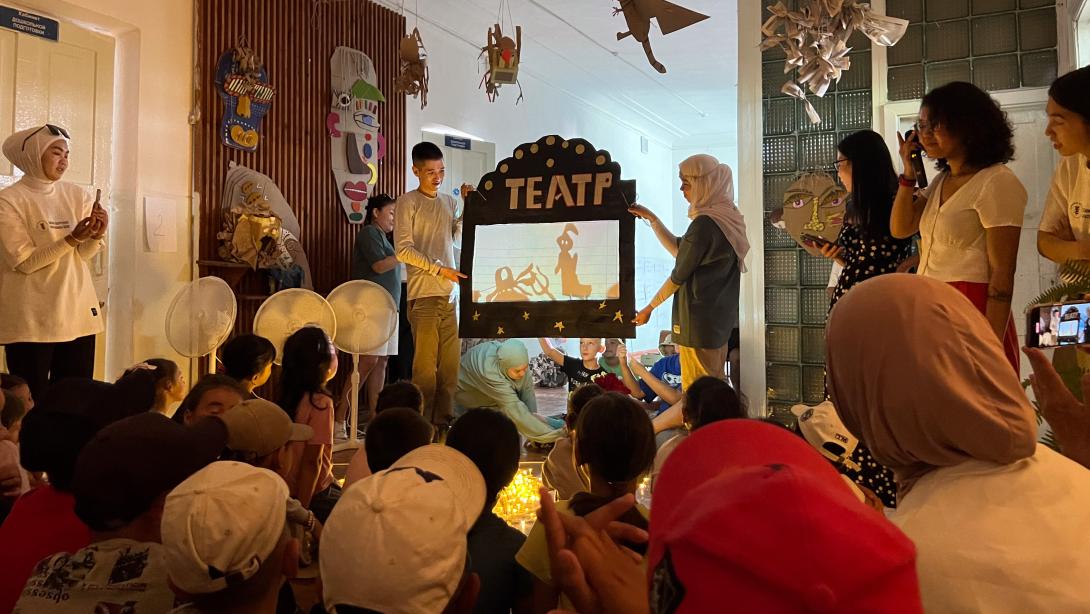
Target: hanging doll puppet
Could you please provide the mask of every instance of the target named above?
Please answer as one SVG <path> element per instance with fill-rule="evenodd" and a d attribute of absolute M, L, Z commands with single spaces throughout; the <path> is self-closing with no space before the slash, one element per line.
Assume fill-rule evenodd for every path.
<path fill-rule="evenodd" d="M 651 19 L 656 19 L 663 36 L 707 19 L 708 16 L 664 0 L 619 0 L 620 6 L 614 10 L 614 15 L 622 13 L 629 31 L 617 33 L 617 41 L 631 36 L 641 44 L 650 65 L 659 73 L 666 73 L 666 67 L 655 58 L 650 42 Z"/>
<path fill-rule="evenodd" d="M 331 162 L 338 196 L 345 213 L 352 224 L 363 224 L 367 202 L 378 179 L 378 161 L 384 157 L 386 148 L 385 139 L 379 132 L 380 125 L 377 116 L 378 104 L 386 100 L 377 86 L 377 74 L 371 59 L 361 51 L 342 46 L 336 48 L 330 59 L 332 106 L 326 122 L 331 141 Z"/>
<path fill-rule="evenodd" d="M 516 104 L 523 99 L 521 86 L 518 82 L 518 73 L 521 56 L 521 26 L 515 26 L 515 39 L 503 35 L 500 24 L 496 23 L 493 27 L 488 30 L 488 37 L 486 46 L 482 48 L 482 53 L 488 60 L 488 69 L 481 81 L 490 102 L 494 102 L 496 98 L 501 85 L 514 84 L 519 86 L 519 95 L 516 100 Z"/>
<path fill-rule="evenodd" d="M 221 137 L 225 145 L 246 151 L 256 151 L 260 138 L 259 132 L 261 121 L 270 108 L 275 90 L 269 83 L 267 73 L 260 59 L 253 50 L 241 44 L 236 48 L 224 53 L 217 64 L 215 83 L 225 107 L 224 117 L 221 123 Z"/>
<path fill-rule="evenodd" d="M 402 38 L 399 45 L 400 71 L 396 79 L 396 92 L 408 94 L 420 99 L 421 109 L 425 108 L 427 104 L 428 85 L 429 77 L 427 63 L 427 54 L 418 29 L 414 28 L 411 34 Z"/>

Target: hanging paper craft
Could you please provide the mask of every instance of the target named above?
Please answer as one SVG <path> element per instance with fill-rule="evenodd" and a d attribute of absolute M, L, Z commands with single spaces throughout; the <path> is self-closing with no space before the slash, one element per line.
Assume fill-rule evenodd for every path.
<path fill-rule="evenodd" d="M 481 54 L 487 56 L 488 68 L 482 80 L 482 85 L 490 102 L 495 102 L 500 86 L 514 84 L 519 86 L 519 95 L 516 100 L 516 104 L 523 99 L 522 90 L 517 78 L 521 54 L 521 26 L 515 26 L 516 39 L 512 39 L 502 33 L 500 24 L 496 23 L 493 27 L 488 30 L 488 41 Z"/>
<path fill-rule="evenodd" d="M 227 261 L 248 263 L 253 269 L 265 269 L 277 282 L 278 289 L 292 287 L 312 288 L 313 283 L 307 257 L 300 242 L 301 232 L 299 222 L 276 184 L 268 176 L 233 162 L 224 180 L 224 189 L 221 204 L 222 230 L 217 234 L 220 244 L 218 251 L 220 258 Z"/>
<path fill-rule="evenodd" d="M 396 80 L 396 90 L 400 93 L 408 94 L 420 99 L 422 110 L 427 106 L 428 80 L 427 54 L 417 27 L 411 34 L 402 38 L 399 45 L 400 71 Z"/>
<path fill-rule="evenodd" d="M 635 310 L 634 275 L 634 218 L 627 210 L 635 198 L 635 180 L 621 180 L 621 168 L 606 151 L 599 151 L 583 139 L 566 140 L 554 135 L 521 146 L 493 172 L 483 177 L 476 191 L 469 194 L 464 216 L 461 271 L 469 276 L 460 287 L 460 332 L 465 338 L 578 336 L 631 338 L 636 335 L 632 319 Z"/>
<path fill-rule="evenodd" d="M 895 45 L 905 33 L 909 24 L 907 20 L 880 15 L 872 11 L 870 4 L 853 0 L 803 0 L 801 10 L 789 11 L 782 1 L 766 8 L 772 14 L 762 26 L 763 39 L 761 51 L 779 46 L 786 55 L 785 73 L 798 68 L 797 78 L 788 80 L 781 88 L 782 92 L 801 101 L 811 123 L 820 123 L 821 118 L 806 97 L 805 87 L 816 97 L 823 97 L 831 83 L 837 82 L 850 67 L 848 40 L 855 30 L 859 30 L 876 44 L 887 47 Z"/>
<path fill-rule="evenodd" d="M 843 225 L 844 214 L 848 193 L 827 174 L 806 174 L 787 187 L 783 196 L 782 221 L 786 230 L 802 248 L 813 256 L 821 256 L 820 247 L 803 242 L 802 235 L 809 235 L 833 242 L 837 240 Z"/>
<path fill-rule="evenodd" d="M 377 86 L 377 74 L 370 58 L 361 51 L 342 46 L 336 48 L 330 59 L 332 106 L 325 123 L 331 139 L 331 161 L 338 197 L 346 215 L 351 223 L 362 224 L 367 201 L 378 181 L 378 163 L 385 155 L 385 139 L 379 132 L 380 125 L 377 116 L 378 104 L 386 100 Z"/>
<path fill-rule="evenodd" d="M 270 108 L 275 91 L 268 81 L 268 76 L 260 59 L 253 50 L 241 45 L 220 56 L 215 77 L 215 83 L 225 106 L 224 116 L 221 125 L 222 140 L 227 146 L 251 152 L 256 150 L 260 139 L 259 133 L 261 121 Z"/>
<path fill-rule="evenodd" d="M 620 0 L 620 7 L 613 10 L 614 14 L 623 13 L 629 31 L 616 34 L 618 41 L 630 36 L 642 44 L 649 63 L 660 73 L 666 73 L 666 67 L 654 57 L 649 38 L 650 30 L 650 22 L 652 18 L 657 20 L 659 28 L 664 35 L 671 33 L 707 19 L 708 16 L 664 0 Z"/>

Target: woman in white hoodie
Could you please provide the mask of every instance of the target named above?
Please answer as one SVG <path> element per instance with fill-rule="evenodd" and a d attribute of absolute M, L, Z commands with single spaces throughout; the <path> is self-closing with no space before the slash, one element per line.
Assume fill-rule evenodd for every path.
<path fill-rule="evenodd" d="M 107 213 L 80 187 L 60 180 L 68 168 L 69 134 L 59 126 L 48 124 L 16 132 L 2 143 L 3 155 L 24 173 L 19 181 L 0 191 L 0 344 L 5 346 L 8 371 L 26 379 L 34 397 L 42 395 L 49 383 L 68 377 L 92 377 L 94 365 L 95 335 L 104 329 L 103 318 L 87 262 L 102 249 L 109 219 Z"/>
<path fill-rule="evenodd" d="M 920 591 L 925 611 L 932 613 L 1090 613 L 1090 471 L 1036 442 L 1037 428 L 1034 412 L 988 321 L 959 290 L 941 281 L 923 276 L 892 274 L 873 278 L 854 287 L 833 307 L 827 330 L 828 388 L 845 426 L 868 446 L 875 459 L 893 471 L 898 485 L 898 507 L 888 518 L 915 542 Z"/>

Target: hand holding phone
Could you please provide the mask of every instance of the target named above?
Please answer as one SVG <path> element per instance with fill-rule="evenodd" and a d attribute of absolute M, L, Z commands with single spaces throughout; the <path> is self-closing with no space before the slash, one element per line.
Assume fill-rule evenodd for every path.
<path fill-rule="evenodd" d="M 821 248 L 832 243 L 831 242 L 819 236 L 813 235 L 814 234 L 803 233 L 799 237 L 805 245 L 812 247 Z"/>
<path fill-rule="evenodd" d="M 905 138 L 907 142 L 914 144 L 909 153 L 909 162 L 911 166 L 919 188 L 927 188 L 928 182 L 922 156 L 923 150 L 919 143 L 918 135 L 915 130 L 911 130 L 906 133 Z"/>

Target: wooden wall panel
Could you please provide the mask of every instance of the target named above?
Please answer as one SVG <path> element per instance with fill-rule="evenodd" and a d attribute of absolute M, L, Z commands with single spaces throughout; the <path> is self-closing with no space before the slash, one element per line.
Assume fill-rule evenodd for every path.
<path fill-rule="evenodd" d="M 313 1 L 309 0 L 197 0 L 196 5 L 200 121 L 196 130 L 194 185 L 200 196 L 199 259 L 217 260 L 217 235 L 222 223 L 220 215 L 222 188 L 229 162 L 234 161 L 268 175 L 277 184 L 298 217 L 302 231 L 301 241 L 310 261 L 316 291 L 323 295 L 349 278 L 351 248 L 359 226 L 349 224 L 338 201 L 330 164 L 330 141 L 324 124 L 331 102 L 329 59 L 335 47 L 342 45 L 361 50 L 373 60 L 387 102 L 380 107 L 379 118 L 387 143 L 386 157 L 380 162 L 377 190 L 396 196 L 404 191 L 406 149 L 405 98 L 393 91 L 398 65 L 395 51 L 405 28 L 404 16 L 366 0 Z M 225 110 L 213 81 L 219 55 L 243 41 L 260 55 L 277 94 L 261 126 L 262 140 L 256 152 L 245 152 L 224 146 L 219 137 L 219 125 Z M 254 314 L 268 288 L 261 288 L 261 277 L 250 273 L 242 282 L 236 331 L 250 331 Z"/>

